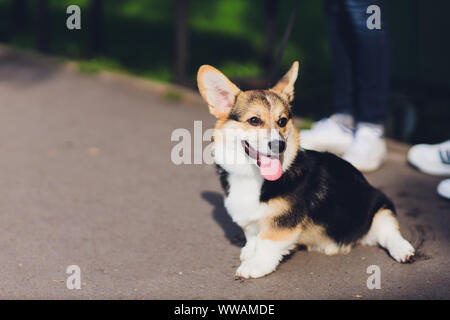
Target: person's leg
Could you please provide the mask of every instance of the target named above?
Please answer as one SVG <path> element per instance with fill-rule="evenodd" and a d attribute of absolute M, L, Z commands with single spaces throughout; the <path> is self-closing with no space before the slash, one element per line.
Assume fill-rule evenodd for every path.
<path fill-rule="evenodd" d="M 355 44 L 354 72 L 356 87 L 355 95 L 356 117 L 358 122 L 383 125 L 386 119 L 387 111 L 387 101 L 390 72 L 390 50 L 388 36 L 388 27 L 385 18 L 386 14 L 383 0 L 345 0 L 345 10 L 352 28 Z M 380 9 L 381 29 L 369 29 L 367 26 L 367 19 L 371 16 L 367 12 L 367 8 L 372 5 L 377 5 Z"/>
<path fill-rule="evenodd" d="M 352 61 L 353 59 L 353 43 L 351 31 L 351 26 L 348 19 L 345 4 L 343 0 L 324 0 L 324 6 L 327 22 L 334 69 L 333 76 L 333 106 L 336 113 L 343 115 L 353 115 L 354 100 L 353 98 L 354 94 L 353 85 L 354 80 L 352 75 L 353 71 Z"/>
<path fill-rule="evenodd" d="M 353 83 L 351 32 L 351 26 L 347 17 L 343 0 L 324 0 L 324 9 L 328 24 L 330 44 L 331 48 L 334 68 L 333 77 L 333 104 L 334 114 L 314 124 L 310 130 L 302 130 L 300 134 L 300 146 L 307 149 L 311 149 L 319 151 L 326 151 L 341 155 L 345 153 L 351 145 L 353 138 L 352 128 L 354 126 L 353 113 L 354 96 Z"/>
<path fill-rule="evenodd" d="M 355 83 L 355 114 L 357 122 L 355 137 L 350 147 L 343 157 L 361 171 L 370 171 L 377 170 L 386 159 L 387 149 L 384 137 L 384 124 L 387 113 L 387 99 L 389 78 L 390 60 L 389 46 L 385 18 L 385 10 L 382 0 L 344 0 L 346 13 L 350 23 L 354 40 L 355 57 L 353 62 Z M 368 29 L 367 20 L 373 13 L 367 13 L 367 8 L 372 5 L 377 5 L 380 9 L 381 29 Z"/>

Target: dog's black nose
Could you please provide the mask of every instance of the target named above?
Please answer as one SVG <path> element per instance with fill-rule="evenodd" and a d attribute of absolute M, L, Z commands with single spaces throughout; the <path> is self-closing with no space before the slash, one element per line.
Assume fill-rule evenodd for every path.
<path fill-rule="evenodd" d="M 274 153 L 281 153 L 285 151 L 286 147 L 286 143 L 282 140 L 273 140 L 268 143 L 270 150 Z"/>

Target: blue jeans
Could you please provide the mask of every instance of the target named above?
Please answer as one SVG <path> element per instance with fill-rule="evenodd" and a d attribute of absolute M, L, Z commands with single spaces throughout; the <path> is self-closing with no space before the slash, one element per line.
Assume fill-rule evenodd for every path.
<path fill-rule="evenodd" d="M 384 17 L 386 12 L 382 0 L 325 0 L 325 10 L 328 23 L 334 66 L 334 105 L 336 112 L 349 113 L 355 117 L 356 121 L 383 124 L 387 114 L 387 100 L 390 71 L 390 49 L 387 31 L 387 25 Z M 371 30 L 367 28 L 366 21 L 372 15 L 366 13 L 367 7 L 371 5 L 378 5 L 381 10 L 381 29 L 375 29 Z"/>

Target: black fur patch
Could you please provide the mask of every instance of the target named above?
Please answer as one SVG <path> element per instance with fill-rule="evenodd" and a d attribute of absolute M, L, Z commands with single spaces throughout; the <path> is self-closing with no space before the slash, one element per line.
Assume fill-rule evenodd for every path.
<path fill-rule="evenodd" d="M 219 165 L 216 164 L 216 170 L 219 176 L 221 185 L 226 195 L 227 197 L 229 193 L 229 191 L 228 172 Z"/>
<path fill-rule="evenodd" d="M 228 120 L 239 121 L 239 115 L 232 111 L 229 115 L 228 118 Z"/>
<path fill-rule="evenodd" d="M 382 208 L 390 209 L 395 212 L 394 204 L 380 191 L 371 186 L 360 172 L 349 163 L 332 154 L 305 150 L 300 150 L 290 167 L 278 181 L 264 181 L 261 191 L 260 200 L 266 202 L 273 198 L 282 197 L 289 202 L 291 208 L 289 212 L 275 219 L 275 226 L 282 228 L 295 228 L 303 219 L 308 218 L 316 224 L 323 226 L 329 236 L 339 244 L 349 244 L 355 242 L 369 231 L 374 214 Z"/>

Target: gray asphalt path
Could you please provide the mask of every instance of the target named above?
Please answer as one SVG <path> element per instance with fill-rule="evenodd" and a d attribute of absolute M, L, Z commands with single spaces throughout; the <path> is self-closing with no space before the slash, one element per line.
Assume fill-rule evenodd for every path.
<path fill-rule="evenodd" d="M 239 263 L 239 251 L 242 244 L 242 233 L 230 220 L 223 208 L 221 190 L 213 167 L 206 165 L 175 166 L 170 159 L 170 152 L 175 143 L 170 141 L 171 132 L 178 127 L 193 130 L 193 120 L 202 120 L 204 129 L 211 127 L 214 121 L 207 111 L 206 106 L 166 101 L 146 88 L 128 84 L 110 77 L 83 75 L 5 51 L 0 51 L 0 298 L 129 299 L 257 299 L 311 299 L 450 298 L 450 244 L 450 204 L 434 194 L 439 178 L 426 176 L 405 165 L 405 146 L 391 143 L 389 161 L 380 171 L 366 176 L 371 182 L 392 197 L 397 207 L 403 233 L 419 250 L 415 263 L 403 265 L 396 263 L 380 248 L 357 247 L 350 254 L 330 257 L 300 250 L 280 265 L 278 271 L 262 279 L 241 281 L 234 279 L 234 272 Z M 82 287 L 79 291 L 66 289 L 66 267 L 74 264 L 80 266 Z M 378 265 L 381 270 L 381 290 L 369 290 L 365 284 L 369 275 L 365 272 L 369 265 Z"/>

